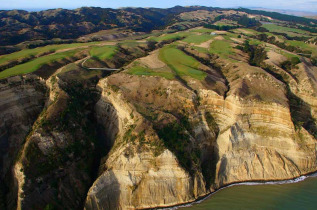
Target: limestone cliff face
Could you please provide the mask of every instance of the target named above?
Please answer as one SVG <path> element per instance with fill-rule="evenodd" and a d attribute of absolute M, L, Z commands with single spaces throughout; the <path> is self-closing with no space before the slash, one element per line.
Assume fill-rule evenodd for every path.
<path fill-rule="evenodd" d="M 294 108 L 289 101 L 294 99 L 285 84 L 261 69 L 243 64 L 223 65 L 223 70 L 228 81 L 228 89 L 225 93 L 212 86 L 196 80 L 187 79 L 187 87 L 180 82 L 152 76 L 133 76 L 122 73 L 111 76 L 98 82 L 102 96 L 96 106 L 98 121 L 103 125 L 109 144 L 112 148 L 100 166 L 99 176 L 90 189 L 87 196 L 85 209 L 132 209 L 149 208 L 159 206 L 168 206 L 192 201 L 224 185 L 236 182 L 259 180 L 277 180 L 293 178 L 316 170 L 316 140 L 311 131 L 306 129 L 305 125 L 296 123 L 294 116 Z M 166 137 L 173 138 L 174 129 L 180 129 L 176 124 L 181 125 L 184 129 L 179 132 L 175 142 L 181 142 L 182 148 L 168 141 Z M 310 95 L 312 101 L 316 96 Z M 297 89 L 301 89 L 301 85 L 297 85 Z M 314 81 L 309 80 L 314 86 Z M 184 152 L 184 156 L 178 152 Z"/>
<path fill-rule="evenodd" d="M 217 144 L 219 149 L 219 162 L 217 163 L 216 178 L 216 185 L 221 186 L 228 183 L 252 180 L 269 180 L 288 179 L 308 173 L 316 170 L 316 139 L 312 134 L 311 130 L 307 130 L 304 124 L 296 124 L 300 114 L 305 114 L 305 109 L 296 107 L 292 104 L 299 99 L 294 97 L 289 87 L 282 83 L 274 77 L 263 70 L 259 68 L 248 68 L 248 71 L 244 71 L 239 65 L 234 71 L 232 66 L 228 66 L 228 71 L 226 74 L 231 88 L 225 99 L 216 95 L 211 90 L 204 90 L 200 91 L 202 103 L 205 109 L 210 111 L 215 118 L 220 130 L 217 140 Z M 235 80 L 233 79 L 233 72 L 239 72 L 240 79 Z M 295 87 L 300 90 L 302 87 L 298 85 Z M 265 91 L 271 91 L 271 93 Z"/>
<path fill-rule="evenodd" d="M 220 133 L 217 140 L 217 144 L 219 149 L 219 161 L 217 165 L 217 175 L 216 184 L 219 186 L 230 183 L 251 180 L 268 180 L 289 179 L 316 170 L 316 154 L 315 147 L 316 141 L 308 132 L 303 129 L 297 133 L 291 120 L 291 115 L 288 108 L 277 104 L 267 105 L 257 102 L 242 102 L 238 99 L 234 97 L 228 97 L 224 100 L 220 99 L 217 102 L 217 96 L 204 90 L 202 98 L 204 98 L 203 103 L 210 112 L 214 115 L 217 122 L 220 126 Z"/>
<path fill-rule="evenodd" d="M 105 79 L 99 83 L 102 93 L 101 98 L 96 105 L 98 120 L 106 129 L 107 136 L 109 141 L 113 146 L 111 150 L 101 165 L 99 176 L 88 192 L 85 209 L 124 209 L 147 208 L 162 206 L 168 206 L 195 200 L 197 197 L 205 194 L 205 187 L 201 174 L 191 175 L 181 167 L 175 155 L 169 150 L 164 148 L 158 151 L 155 145 L 160 142 L 150 122 L 137 112 L 134 106 L 128 103 L 124 95 L 115 88 Z"/>

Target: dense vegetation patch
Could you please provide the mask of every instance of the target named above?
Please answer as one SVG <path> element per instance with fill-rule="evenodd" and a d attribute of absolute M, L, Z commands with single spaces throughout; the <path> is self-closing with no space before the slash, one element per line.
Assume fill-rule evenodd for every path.
<path fill-rule="evenodd" d="M 280 64 L 282 69 L 290 71 L 291 69 L 296 67 L 296 65 L 300 63 L 300 59 L 297 57 L 292 57 L 292 58 L 285 61 Z"/>
<path fill-rule="evenodd" d="M 248 28 L 249 27 L 253 27 L 259 25 L 260 25 L 259 21 L 257 21 L 257 20 L 253 18 L 250 18 L 246 15 L 241 16 L 243 17 L 238 18 L 238 22 L 237 23 L 243 26 Z"/>
<path fill-rule="evenodd" d="M 196 170 L 195 169 L 200 166 L 200 150 L 193 148 L 188 131 L 186 128 L 190 129 L 190 125 L 186 117 L 182 117 L 180 121 L 176 122 L 170 123 L 161 128 L 156 128 L 159 138 L 163 140 L 164 146 L 175 154 L 178 160 L 182 167 L 192 174 L 194 174 Z"/>
<path fill-rule="evenodd" d="M 220 30 L 226 31 L 238 28 L 241 26 L 224 25 L 207 24 L 206 25 L 205 23 L 204 27 L 209 29 Z"/>
<path fill-rule="evenodd" d="M 250 45 L 248 40 L 246 40 L 242 46 L 237 46 L 237 48 L 249 54 L 249 64 L 255 66 L 261 66 L 261 63 L 267 58 L 267 54 L 264 48 L 260 46 L 254 45 Z"/>

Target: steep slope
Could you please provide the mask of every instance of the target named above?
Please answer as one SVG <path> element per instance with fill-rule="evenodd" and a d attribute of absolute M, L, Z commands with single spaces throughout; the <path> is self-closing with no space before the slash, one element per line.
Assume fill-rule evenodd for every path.
<path fill-rule="evenodd" d="M 216 70 L 198 67 L 199 71 L 204 71 L 209 74 L 214 70 L 218 82 L 224 75 L 228 88 L 226 92 L 217 91 L 217 87 L 208 85 L 205 80 L 196 79 L 183 73 L 173 78 L 156 75 L 157 71 L 179 73 L 174 65 L 168 65 L 172 69 L 152 68 L 152 75 L 135 76 L 135 69 L 113 75 L 98 82 L 102 95 L 96 106 L 99 122 L 103 124 L 107 136 L 112 148 L 101 164 L 99 176 L 90 189 L 85 204 L 86 209 L 121 209 L 150 208 L 158 206 L 168 206 L 192 201 L 220 187 L 231 183 L 256 180 L 279 180 L 293 178 L 316 170 L 316 140 L 309 130 L 302 126 L 295 128 L 292 116 L 293 108 L 290 104 L 287 86 L 281 81 L 260 68 L 251 66 L 245 63 L 238 63 L 219 58 L 208 64 L 212 66 L 217 63 Z M 139 65 L 145 65 L 143 59 Z M 133 64 L 129 68 L 136 68 Z"/>
<path fill-rule="evenodd" d="M 169 82 L 160 78 L 148 78 L 148 82 L 141 87 L 139 84 L 144 82 L 142 78 L 138 78 L 126 75 L 114 75 L 114 76 L 99 83 L 100 88 L 102 88 L 102 95 L 100 100 L 96 105 L 96 109 L 99 120 L 111 135 L 109 139 L 113 145 L 112 149 L 105 159 L 100 169 L 100 175 L 88 193 L 86 204 L 86 209 L 108 209 L 147 208 L 159 206 L 167 206 L 192 201 L 196 198 L 205 194 L 205 188 L 201 173 L 197 172 L 191 174 L 183 168 L 173 153 L 169 150 L 165 148 L 164 144 L 154 129 L 153 124 L 137 111 L 133 105 L 126 102 L 127 97 L 135 98 L 142 97 L 149 91 L 155 91 L 157 87 L 150 84 L 160 84 L 165 85 L 172 90 L 175 89 L 182 91 L 182 94 L 170 92 L 170 100 L 164 105 L 160 102 L 160 98 L 155 99 L 156 95 L 148 96 L 149 97 L 146 103 L 153 103 L 158 102 L 157 106 L 170 107 L 171 111 L 175 109 L 180 109 L 179 104 L 173 102 L 180 99 L 187 100 L 189 109 L 193 109 L 192 93 L 185 88 L 178 82 Z M 113 81 L 118 81 L 117 85 L 125 85 L 121 88 L 136 88 L 136 92 L 131 92 L 131 95 L 126 95 L 111 89 Z M 171 114 L 159 114 L 158 118 L 163 117 L 168 119 L 159 119 L 174 121 L 175 117 Z M 166 97 L 166 90 L 161 90 Z M 189 139 L 184 139 L 187 143 L 189 144 Z M 150 114 L 157 115 L 157 113 L 148 113 Z M 138 93 L 138 96 L 133 94 Z"/>
<path fill-rule="evenodd" d="M 58 69 L 46 82 L 49 92 L 45 108 L 43 108 L 26 139 L 14 165 L 10 189 L 8 196 L 8 208 L 29 209 L 39 208 L 40 209 L 51 207 L 77 209 L 82 207 L 87 192 L 93 181 L 98 166 L 100 161 L 100 155 L 107 154 L 107 144 L 105 143 L 103 134 L 99 134 L 99 126 L 94 117 L 94 106 L 99 97 L 99 93 L 96 89 L 96 83 L 100 78 L 110 74 L 105 71 L 84 69 L 78 62 Z M 119 67 L 130 60 L 134 59 L 139 56 L 144 56 L 150 47 L 141 43 L 142 49 L 137 46 L 124 50 L 124 44 L 122 50 L 116 54 L 116 57 L 110 60 L 105 60 L 109 66 Z M 124 60 L 119 58 L 123 56 Z M 133 50 L 132 54 L 129 50 Z M 76 185 L 76 189 L 72 188 Z"/>
<path fill-rule="evenodd" d="M 11 168 L 16 156 L 21 148 L 24 142 L 26 136 L 31 129 L 32 125 L 43 108 L 45 100 L 46 88 L 43 80 L 35 76 L 27 75 L 25 76 L 18 76 L 2 80 L 0 86 L 0 96 L 1 100 L 0 105 L 0 140 L 1 144 L 0 167 L 0 179 L 1 191 L 9 187 L 8 184 L 10 177 Z M 1 192 L 0 207 L 4 209 L 5 199 L 3 196 L 4 192 Z"/>
<path fill-rule="evenodd" d="M 1 113 L 0 117 L 1 121 L 1 154 L 1 173 L 3 179 L 13 161 L 11 158 L 15 156 L 20 147 L 23 142 L 21 142 L 29 131 L 38 114 L 39 114 L 44 106 L 46 89 L 43 80 L 35 76 L 19 76 L 10 78 L 6 80 L 2 80 L 0 93 L 1 95 Z"/>

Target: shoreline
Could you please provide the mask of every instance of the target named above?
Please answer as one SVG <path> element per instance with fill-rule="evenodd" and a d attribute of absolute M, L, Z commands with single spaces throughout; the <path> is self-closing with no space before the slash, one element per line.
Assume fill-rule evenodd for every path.
<path fill-rule="evenodd" d="M 194 206 L 192 205 L 198 204 L 206 200 L 211 197 L 211 196 L 224 189 L 235 186 L 248 185 L 279 185 L 296 183 L 301 182 L 308 178 L 313 177 L 317 177 L 317 170 L 313 172 L 307 173 L 297 177 L 291 178 L 293 179 L 269 180 L 256 180 L 250 181 L 234 182 L 223 186 L 210 193 L 206 194 L 206 195 L 196 199 L 197 200 L 181 204 L 163 207 L 147 208 L 145 209 L 150 209 L 171 210 L 175 210 L 180 208 Z"/>

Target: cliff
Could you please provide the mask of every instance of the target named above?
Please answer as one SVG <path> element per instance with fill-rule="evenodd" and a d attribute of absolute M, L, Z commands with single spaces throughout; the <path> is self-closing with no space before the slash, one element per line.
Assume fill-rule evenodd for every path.
<path fill-rule="evenodd" d="M 0 161 L 0 173 L 1 191 L 10 186 L 7 185 L 10 175 L 10 169 L 15 159 L 25 140 L 25 136 L 29 133 L 33 124 L 37 117 L 44 107 L 46 88 L 43 80 L 35 76 L 29 75 L 24 76 L 18 76 L 2 80 L 0 86 L 0 99 L 1 97 L 0 106 L 0 146 L 1 150 Z M 0 202 L 3 204 L 5 203 L 1 192 Z"/>
<path fill-rule="evenodd" d="M 10 178 L 9 169 L 13 163 L 13 179 L 5 179 L 10 181 L 10 191 L 7 197 L 8 208 L 28 209 L 57 207 L 62 208 L 109 209 L 138 209 L 170 206 L 193 201 L 229 183 L 257 180 L 275 180 L 290 179 L 316 170 L 316 151 L 315 128 L 310 120 L 315 119 L 315 68 L 305 61 L 292 70 L 300 82 L 292 77 L 285 77 L 285 81 L 277 78 L 259 67 L 254 67 L 244 63 L 227 63 L 219 58 L 213 58 L 217 64 L 209 63 L 200 67 L 208 74 L 203 81 L 186 76 L 181 78 L 169 79 L 158 76 L 141 76 L 129 74 L 129 70 L 134 64 L 127 66 L 125 71 L 100 79 L 104 75 L 97 71 L 92 74 L 78 66 L 72 70 L 64 71 L 60 69 L 45 82 L 35 76 L 13 77 L 2 82 L 2 92 L 11 106 L 3 104 L 3 131 L 10 132 L 2 137 L 9 146 L 13 138 L 26 139 L 7 151 L 17 155 L 16 160 L 12 159 L 2 168 Z M 145 57 L 135 61 L 156 68 L 168 69 L 164 62 L 155 61 L 159 53 L 155 51 L 149 55 L 151 62 Z M 19 127 L 25 131 L 16 133 L 10 130 Z M 210 57 L 201 54 L 205 60 Z M 276 68 L 276 72 L 285 70 Z M 10 129 L 4 129 L 8 124 Z M 3 160 L 9 156 L 3 155 Z"/>
<path fill-rule="evenodd" d="M 124 73 L 116 74 L 100 81 L 98 85 L 102 94 L 96 106 L 97 120 L 103 125 L 111 149 L 108 155 L 104 157 L 99 170 L 99 176 L 90 189 L 85 204 L 86 209 L 136 209 L 168 206 L 192 201 L 229 183 L 257 180 L 277 180 L 290 179 L 316 170 L 316 142 L 313 132 L 303 124 L 298 124 L 294 115 L 295 109 L 289 100 L 294 100 L 287 85 L 262 69 L 243 63 L 226 64 L 219 59 L 219 63 L 228 86 L 220 91 L 218 86 L 187 78 L 187 87 L 182 82 L 153 76 L 135 76 Z M 309 99 L 303 95 L 298 94 L 301 100 L 305 100 L 312 108 L 310 116 L 314 113 L 314 96 L 310 95 Z M 308 80 L 313 87 L 315 83 L 308 74 L 313 67 L 309 66 L 301 81 Z M 301 82 L 296 85 L 298 92 L 304 90 Z M 214 70 L 209 74 L 221 76 Z"/>

